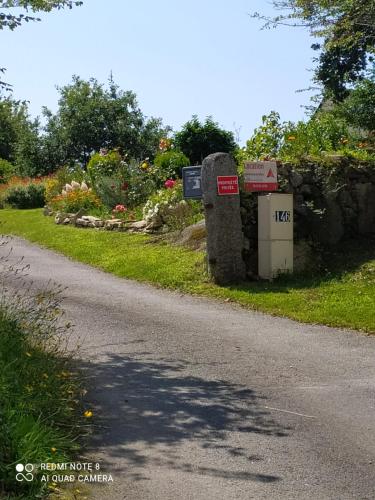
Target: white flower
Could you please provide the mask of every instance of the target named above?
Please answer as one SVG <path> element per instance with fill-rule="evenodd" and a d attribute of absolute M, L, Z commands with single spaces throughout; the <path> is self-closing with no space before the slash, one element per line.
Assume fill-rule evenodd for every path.
<path fill-rule="evenodd" d="M 82 182 L 80 188 L 81 186 L 81 190 L 84 191 L 88 191 L 88 187 L 86 183 L 84 182 Z"/>
<path fill-rule="evenodd" d="M 66 190 L 63 189 L 61 194 L 64 196 L 68 195 L 67 194 Z"/>
<path fill-rule="evenodd" d="M 71 185 L 67 183 L 65 187 L 65 189 L 67 193 L 72 191 L 72 187 Z"/>
<path fill-rule="evenodd" d="M 77 182 L 73 180 L 71 183 L 72 189 L 75 190 L 75 191 L 80 189 L 81 187 L 81 185 Z"/>

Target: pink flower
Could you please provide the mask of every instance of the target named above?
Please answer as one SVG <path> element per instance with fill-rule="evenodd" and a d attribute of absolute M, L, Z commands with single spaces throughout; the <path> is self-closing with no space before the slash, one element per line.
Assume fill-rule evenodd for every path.
<path fill-rule="evenodd" d="M 116 205 L 114 209 L 113 208 L 113 212 L 125 212 L 127 210 L 125 206 L 123 205 Z"/>
<path fill-rule="evenodd" d="M 165 181 L 164 186 L 168 189 L 170 189 L 174 187 L 176 183 L 176 181 L 171 179 L 167 179 L 169 180 Z"/>

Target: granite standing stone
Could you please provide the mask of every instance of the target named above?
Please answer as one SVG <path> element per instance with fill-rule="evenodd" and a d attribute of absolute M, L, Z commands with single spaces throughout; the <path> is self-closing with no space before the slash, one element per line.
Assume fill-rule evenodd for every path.
<path fill-rule="evenodd" d="M 228 284 L 238 282 L 245 279 L 245 266 L 242 256 L 243 240 L 242 225 L 240 213 L 240 196 L 235 194 L 220 196 L 217 192 L 217 176 L 237 175 L 236 165 L 232 157 L 225 153 L 217 153 L 209 155 L 203 162 L 202 177 L 203 202 L 205 210 L 207 237 L 207 251 L 209 270 L 216 284 Z"/>

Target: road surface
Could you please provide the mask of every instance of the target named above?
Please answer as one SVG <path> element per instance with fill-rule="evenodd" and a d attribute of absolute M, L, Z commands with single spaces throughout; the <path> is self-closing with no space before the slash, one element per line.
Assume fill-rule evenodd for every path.
<path fill-rule="evenodd" d="M 90 380 L 89 399 L 93 408 L 96 428 L 87 453 L 101 464 L 103 471 L 113 475 L 114 484 L 91 487 L 94 498 L 141 500 L 204 500 L 293 499 L 375 500 L 375 339 L 358 333 L 299 323 L 245 310 L 234 305 L 157 289 L 149 286 L 118 278 L 15 238 L 13 257 L 21 256 L 32 267 L 28 279 L 34 281 L 34 286 L 44 287 L 50 278 L 68 288 L 63 306 L 82 338 L 81 364 Z"/>

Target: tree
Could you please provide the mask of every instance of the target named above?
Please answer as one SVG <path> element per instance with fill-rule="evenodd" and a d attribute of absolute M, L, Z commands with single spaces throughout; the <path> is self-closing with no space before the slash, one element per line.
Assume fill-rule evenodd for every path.
<path fill-rule="evenodd" d="M 82 5 L 83 1 L 61 0 L 0 0 L 0 29 L 8 28 L 12 30 L 20 26 L 23 22 L 40 21 L 40 18 L 21 13 L 13 14 L 11 9 L 18 8 L 23 8 L 26 12 L 31 11 L 33 14 L 39 12 L 49 12 L 55 9 L 59 10 L 66 7 L 70 9 L 74 6 Z"/>
<path fill-rule="evenodd" d="M 190 160 L 191 164 L 200 164 L 207 155 L 217 152 L 234 153 L 237 147 L 233 132 L 222 130 L 217 123 L 213 121 L 212 117 L 207 117 L 204 123 L 200 122 L 195 114 L 191 120 L 184 124 L 181 131 L 176 133 L 174 139 L 176 147 L 182 151 Z"/>
<path fill-rule="evenodd" d="M 358 83 L 358 84 L 350 93 L 349 95 L 337 109 L 337 114 L 345 119 L 350 124 L 361 129 L 371 132 L 373 134 L 375 131 L 375 80 L 366 79 Z"/>
<path fill-rule="evenodd" d="M 30 11 L 34 14 L 38 12 L 49 12 L 54 9 L 71 8 L 74 6 L 82 5 L 83 1 L 65 0 L 0 0 L 0 30 L 6 28 L 13 30 L 18 27 L 24 22 L 36 21 L 40 21 L 40 18 L 34 16 L 22 13 L 13 14 L 11 10 L 15 8 L 19 9 L 21 8 L 28 12 Z M 5 82 L 0 80 L 0 88 L 7 91 L 11 90 L 11 85 Z M 4 73 L 6 68 L 0 68 L 0 73 Z"/>
<path fill-rule="evenodd" d="M 13 162 L 15 161 L 16 148 L 22 127 L 25 127 L 27 122 L 27 107 L 25 103 L 16 101 L 8 97 L 0 100 L 0 158 Z"/>
<path fill-rule="evenodd" d="M 45 129 L 46 135 L 44 139 L 45 154 L 49 159 L 52 169 L 66 162 L 80 162 L 86 165 L 93 151 L 98 151 L 103 147 L 110 149 L 119 147 L 130 156 L 137 158 L 152 157 L 157 150 L 159 140 L 168 133 L 168 128 L 164 128 L 160 119 L 145 117 L 138 106 L 135 93 L 128 91 L 123 91 L 110 79 L 108 90 L 95 79 L 86 81 L 74 75 L 72 83 L 59 89 L 60 95 L 58 112 L 54 114 L 45 108 L 43 113 L 47 119 L 47 124 Z"/>
<path fill-rule="evenodd" d="M 349 93 L 348 86 L 365 76 L 367 65 L 375 49 L 375 0 L 291 0 L 279 1 L 273 0 L 274 7 L 282 12 L 278 17 L 270 18 L 256 13 L 252 15 L 265 21 L 264 27 L 282 25 L 307 27 L 312 35 L 323 40 L 312 45 L 313 50 L 320 50 L 320 54 L 317 60 L 318 64 L 315 74 L 316 81 L 322 84 L 327 95 L 341 102 Z"/>

